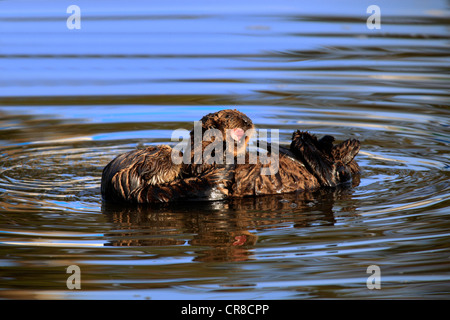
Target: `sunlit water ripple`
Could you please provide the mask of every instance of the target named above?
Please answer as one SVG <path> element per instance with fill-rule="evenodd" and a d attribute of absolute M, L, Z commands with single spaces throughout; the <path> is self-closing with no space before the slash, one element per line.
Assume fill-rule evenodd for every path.
<path fill-rule="evenodd" d="M 13 1 L 0 2 L 0 223 L 0 298 L 216 299 L 391 298 L 450 298 L 449 199 L 449 97 L 448 12 L 444 1 L 427 2 L 405 13 L 401 4 L 380 1 L 384 17 L 381 30 L 368 30 L 365 23 L 367 4 L 315 7 L 288 1 L 257 8 L 243 0 L 226 7 L 199 2 L 167 8 L 161 1 L 146 5 L 131 1 L 127 11 L 113 4 L 106 8 L 78 0 L 83 12 L 83 28 L 76 32 L 65 27 L 66 11 L 59 12 L 53 0 L 46 3 L 43 11 L 18 8 Z M 141 145 L 171 143 L 172 131 L 181 128 L 190 129 L 204 114 L 226 107 L 235 107 L 247 114 L 259 128 L 280 129 L 280 142 L 288 144 L 294 129 L 308 130 L 320 136 L 328 133 L 340 141 L 352 137 L 363 143 L 357 159 L 363 171 L 357 184 L 351 187 L 302 194 L 156 208 L 107 205 L 101 202 L 99 187 L 102 168 L 116 155 Z M 67 266 L 75 264 L 82 269 L 82 290 L 67 290 Z M 382 290 L 368 290 L 366 283 L 369 265 L 380 266 Z"/>

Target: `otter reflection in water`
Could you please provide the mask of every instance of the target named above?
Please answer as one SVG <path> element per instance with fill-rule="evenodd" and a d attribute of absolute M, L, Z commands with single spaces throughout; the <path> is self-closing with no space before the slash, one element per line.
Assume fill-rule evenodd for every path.
<path fill-rule="evenodd" d="M 308 132 L 295 131 L 289 149 L 282 149 L 279 156 L 276 170 L 271 174 L 262 174 L 271 170 L 271 163 L 255 162 L 249 161 L 248 153 L 244 154 L 245 163 L 238 163 L 237 158 L 246 149 L 250 136 L 245 132 L 252 132 L 254 126 L 250 118 L 236 110 L 223 110 L 204 116 L 201 120 L 202 135 L 208 130 L 214 129 L 225 137 L 222 142 L 227 151 L 230 146 L 227 142 L 235 140 L 240 147 L 232 150 L 233 161 L 209 161 L 205 159 L 198 163 L 197 156 L 205 153 L 212 145 L 217 143 L 216 139 L 196 141 L 194 129 L 191 133 L 191 141 L 194 145 L 189 154 L 191 161 L 183 164 L 171 161 L 174 150 L 168 146 L 149 147 L 143 150 L 135 150 L 119 156 L 108 164 L 103 171 L 101 189 L 103 198 L 108 201 L 139 203 L 147 203 L 170 202 L 182 200 L 220 200 L 272 194 L 278 194 L 317 189 L 321 187 L 334 187 L 352 180 L 359 172 L 359 168 L 354 158 L 359 151 L 360 142 L 351 138 L 335 146 L 333 136 L 326 136 L 319 140 Z M 216 155 L 211 152 L 210 157 L 216 160 Z M 178 157 L 189 158 L 179 152 Z"/>
<path fill-rule="evenodd" d="M 258 240 L 258 233 L 273 229 L 274 231 L 281 228 L 306 228 L 310 226 L 324 225 L 333 225 L 335 221 L 333 207 L 335 200 L 344 201 L 348 205 L 339 209 L 339 214 L 351 214 L 356 209 L 352 207 L 351 196 L 352 189 L 348 187 L 340 187 L 333 189 L 321 189 L 314 192 L 304 192 L 289 194 L 232 199 L 224 201 L 204 202 L 196 202 L 188 206 L 178 203 L 171 203 L 147 205 L 128 205 L 104 202 L 102 211 L 113 226 L 110 234 L 105 234 L 107 242 L 105 246 L 137 246 L 164 247 L 180 255 L 193 254 L 194 261 L 238 261 L 251 259 Z"/>

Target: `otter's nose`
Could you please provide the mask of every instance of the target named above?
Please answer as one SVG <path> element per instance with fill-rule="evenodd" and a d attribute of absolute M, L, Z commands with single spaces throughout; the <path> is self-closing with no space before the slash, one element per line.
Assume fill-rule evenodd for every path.
<path fill-rule="evenodd" d="M 240 141 L 244 135 L 245 134 L 244 130 L 240 128 L 236 128 L 236 129 L 231 130 L 231 137 L 236 141 Z"/>

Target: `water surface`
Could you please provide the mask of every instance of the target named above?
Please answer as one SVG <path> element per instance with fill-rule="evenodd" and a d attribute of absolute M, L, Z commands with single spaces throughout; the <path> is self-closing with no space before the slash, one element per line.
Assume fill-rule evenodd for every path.
<path fill-rule="evenodd" d="M 450 298 L 449 69 L 449 13 L 446 1 L 378 1 L 382 14 L 381 30 L 369 30 L 366 25 L 368 1 L 323 2 L 320 6 L 294 1 L 260 2 L 236 1 L 221 3 L 201 1 L 148 2 L 127 1 L 127 6 L 109 1 L 76 1 L 82 11 L 82 29 L 69 31 L 66 26 L 68 2 L 1 1 L 0 6 L 0 298 L 13 299 L 244 299 L 372 298 L 407 299 L 423 298 L 446 299 Z M 102 203 L 99 188 L 102 168 L 117 155 L 143 145 L 171 143 L 171 133 L 178 128 L 190 129 L 204 114 L 228 107 L 238 108 L 249 116 L 258 128 L 279 129 L 281 142 L 288 144 L 294 129 L 308 130 L 318 135 L 331 134 L 339 141 L 349 138 L 359 139 L 363 145 L 357 159 L 363 171 L 355 185 L 337 189 L 233 201 L 157 207 L 116 206 Z M 81 270 L 81 290 L 69 290 L 66 285 L 68 265 L 78 265 Z M 381 272 L 381 290 L 371 290 L 366 286 L 369 265 L 379 265 Z"/>

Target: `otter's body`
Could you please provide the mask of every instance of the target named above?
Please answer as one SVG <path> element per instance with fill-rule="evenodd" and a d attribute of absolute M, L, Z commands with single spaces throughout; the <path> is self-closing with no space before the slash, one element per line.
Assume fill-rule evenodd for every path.
<path fill-rule="evenodd" d="M 103 171 L 101 188 L 103 198 L 108 201 L 143 203 L 153 203 L 186 200 L 219 200 L 271 194 L 287 193 L 317 189 L 321 187 L 333 187 L 350 181 L 361 170 L 354 159 L 360 148 L 359 141 L 351 139 L 334 146 L 334 137 L 326 136 L 319 140 L 314 135 L 299 131 L 294 132 L 289 149 L 280 148 L 277 171 L 270 172 L 271 163 L 250 163 L 247 153 L 245 164 L 238 164 L 236 158 L 240 152 L 245 152 L 254 126 L 247 116 L 236 110 L 223 110 L 204 116 L 201 120 L 202 126 L 201 131 L 202 137 L 208 129 L 217 129 L 223 136 L 223 142 L 217 142 L 213 136 L 210 140 L 204 138 L 191 149 L 191 164 L 173 164 L 171 156 L 172 148 L 168 146 L 154 146 L 140 150 L 136 150 L 120 155 L 108 164 Z M 195 162 L 196 151 L 202 153 L 210 148 L 212 143 L 223 143 L 224 157 L 231 140 L 237 142 L 237 148 L 231 150 L 234 161 L 231 165 L 225 157 L 221 163 L 208 163 L 208 157 L 200 163 Z M 191 133 L 191 142 L 195 144 L 194 129 Z M 264 175 L 262 169 L 266 170 Z"/>

